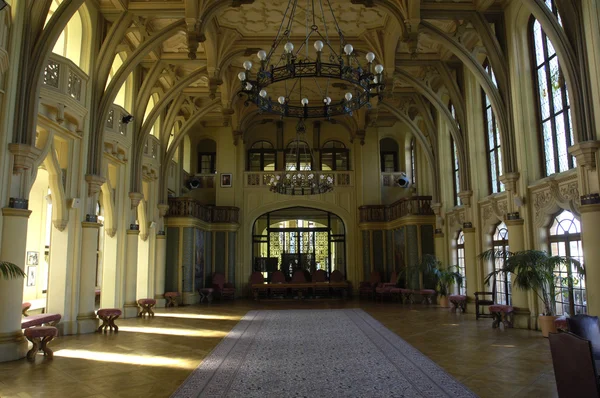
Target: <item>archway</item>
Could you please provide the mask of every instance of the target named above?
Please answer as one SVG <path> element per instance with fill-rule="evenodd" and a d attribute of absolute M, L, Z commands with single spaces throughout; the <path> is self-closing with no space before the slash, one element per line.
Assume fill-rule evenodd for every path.
<path fill-rule="evenodd" d="M 255 220 L 252 232 L 252 271 L 262 272 L 268 282 L 273 271 L 281 270 L 289 279 L 297 268 L 310 273 L 320 269 L 325 270 L 328 276 L 335 270 L 339 270 L 343 275 L 347 275 L 346 252 L 346 231 L 344 223 L 340 217 L 333 213 L 317 209 L 305 207 L 290 207 L 265 213 Z"/>

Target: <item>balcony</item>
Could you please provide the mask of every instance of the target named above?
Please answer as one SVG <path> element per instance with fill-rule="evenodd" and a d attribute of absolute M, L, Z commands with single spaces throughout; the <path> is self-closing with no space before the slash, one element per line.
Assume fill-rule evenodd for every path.
<path fill-rule="evenodd" d="M 149 135 L 146 140 L 144 147 L 143 153 L 144 157 L 148 158 L 157 159 L 159 151 L 160 143 L 158 138 L 152 135 Z"/>
<path fill-rule="evenodd" d="M 401 199 L 390 205 L 382 205 L 360 206 L 359 211 L 360 222 L 389 222 L 409 215 L 416 216 L 429 216 L 434 215 L 431 205 L 432 198 L 429 196 L 413 196 L 411 197 Z"/>
<path fill-rule="evenodd" d="M 275 171 L 255 172 L 244 172 L 244 188 L 257 188 L 262 187 L 269 188 L 275 176 L 282 173 L 284 171 Z M 332 176 L 334 183 L 334 187 L 354 187 L 354 171 L 319 171 L 320 174 L 327 177 Z M 300 175 L 300 178 L 307 180 L 309 175 L 315 173 L 312 171 L 289 171 L 290 174 Z"/>
<path fill-rule="evenodd" d="M 237 224 L 239 221 L 239 208 L 226 206 L 206 206 L 202 205 L 197 201 L 191 198 L 183 197 L 178 198 L 169 198 L 169 209 L 165 217 L 193 217 L 208 223 L 228 223 Z"/>

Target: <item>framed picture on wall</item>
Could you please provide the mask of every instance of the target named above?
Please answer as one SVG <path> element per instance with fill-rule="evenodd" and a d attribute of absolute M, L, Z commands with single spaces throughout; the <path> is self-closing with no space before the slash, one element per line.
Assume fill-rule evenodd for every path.
<path fill-rule="evenodd" d="M 224 188 L 228 187 L 232 187 L 232 174 L 228 173 L 226 174 L 221 174 L 221 187 L 225 187 Z"/>
<path fill-rule="evenodd" d="M 32 251 L 28 251 L 30 252 L 27 252 L 27 265 L 38 265 L 39 263 L 39 252 Z"/>
<path fill-rule="evenodd" d="M 37 266 L 28 266 L 27 269 L 27 285 L 28 287 L 32 286 L 35 286 L 36 282 L 36 280 Z"/>

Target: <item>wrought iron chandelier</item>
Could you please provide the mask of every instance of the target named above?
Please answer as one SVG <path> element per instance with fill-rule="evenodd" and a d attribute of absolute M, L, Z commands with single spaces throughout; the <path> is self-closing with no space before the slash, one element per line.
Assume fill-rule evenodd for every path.
<path fill-rule="evenodd" d="M 260 62 L 259 72 L 252 73 L 253 63 L 247 59 L 243 64 L 244 70 L 238 74 L 242 87 L 239 94 L 246 97 L 246 105 L 252 102 L 263 112 L 275 114 L 285 117 L 306 118 L 329 118 L 341 115 L 351 114 L 364 106 L 370 107 L 372 97 L 381 100 L 384 88 L 384 67 L 380 64 L 374 65 L 375 55 L 372 51 L 365 54 L 366 66 L 362 66 L 352 44 L 347 43 L 333 11 L 330 0 L 306 0 L 306 5 L 302 11 L 301 0 L 289 0 L 277 34 L 269 51 L 261 50 L 256 54 Z M 304 10 L 305 28 L 305 36 L 301 43 L 292 34 L 294 27 L 301 24 L 296 20 L 301 18 Z M 335 29 L 336 42 L 332 42 L 327 22 L 328 18 L 332 21 Z M 342 98 L 332 98 L 337 93 L 341 97 L 342 91 L 346 91 Z M 311 56 L 310 41 L 316 51 Z M 294 42 L 299 45 L 296 50 Z"/>
<path fill-rule="evenodd" d="M 296 127 L 296 138 L 293 144 L 291 155 L 295 161 L 288 166 L 286 161 L 286 171 L 280 172 L 271 177 L 270 182 L 270 190 L 276 193 L 290 195 L 312 195 L 326 193 L 333 190 L 334 176 L 320 171 L 313 171 L 309 165 L 314 165 L 314 158 L 312 149 L 309 147 L 305 139 L 306 131 L 304 119 L 300 119 Z"/>

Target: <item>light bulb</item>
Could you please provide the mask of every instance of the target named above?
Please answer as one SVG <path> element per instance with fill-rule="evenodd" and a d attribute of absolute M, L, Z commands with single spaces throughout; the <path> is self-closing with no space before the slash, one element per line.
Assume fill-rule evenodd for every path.
<path fill-rule="evenodd" d="M 284 105 L 286 101 L 286 98 L 284 96 L 280 96 L 278 99 L 278 102 L 282 105 Z"/>
<path fill-rule="evenodd" d="M 284 49 L 286 53 L 291 53 L 293 51 L 294 47 L 294 45 L 290 42 L 288 42 L 284 45 Z"/>
<path fill-rule="evenodd" d="M 307 106 L 309 101 L 307 98 L 302 98 L 301 103 L 303 106 Z"/>
<path fill-rule="evenodd" d="M 349 92 L 345 94 L 345 98 L 347 101 L 351 101 L 353 96 L 352 93 Z"/>
<path fill-rule="evenodd" d="M 331 98 L 329 97 L 327 97 L 323 99 L 323 101 L 325 104 L 326 105 L 330 105 L 331 101 Z"/>
<path fill-rule="evenodd" d="M 354 50 L 352 45 L 350 44 L 346 44 L 344 47 L 344 51 L 349 57 L 352 54 L 353 50 Z"/>
<path fill-rule="evenodd" d="M 238 75 L 239 80 L 243 82 L 244 81 L 246 80 L 246 76 L 245 72 L 239 72 Z"/>
<path fill-rule="evenodd" d="M 248 92 L 249 91 L 252 89 L 253 85 L 251 83 L 247 82 L 245 88 Z"/>
<path fill-rule="evenodd" d="M 317 52 L 321 52 L 324 46 L 324 43 L 322 41 L 318 40 L 314 42 L 314 48 L 315 48 Z"/>
<path fill-rule="evenodd" d="M 375 67 L 375 71 L 377 74 L 381 74 L 384 70 L 384 69 L 383 65 L 379 64 L 376 66 Z"/>
<path fill-rule="evenodd" d="M 369 52 L 366 54 L 366 58 L 369 63 L 372 63 L 373 62 L 375 58 L 375 54 L 373 52 Z"/>
<path fill-rule="evenodd" d="M 248 71 L 252 68 L 252 64 L 253 65 L 251 61 L 247 60 L 243 63 L 243 67 Z"/>
<path fill-rule="evenodd" d="M 377 76 L 376 75 L 373 79 L 373 83 L 376 84 L 380 83 L 379 82 L 379 80 Z"/>
<path fill-rule="evenodd" d="M 264 89 L 262 89 L 259 93 L 259 94 L 262 98 L 266 98 L 267 96 L 267 91 Z"/>
<path fill-rule="evenodd" d="M 258 50 L 257 57 L 258 57 L 260 61 L 265 61 L 267 57 L 267 55 L 266 51 L 262 50 L 260 50 L 259 52 Z"/>

